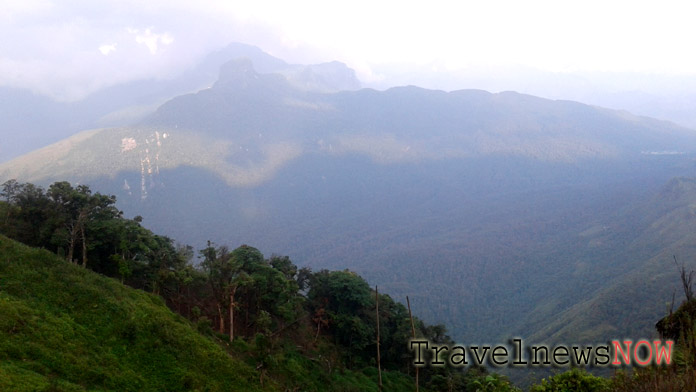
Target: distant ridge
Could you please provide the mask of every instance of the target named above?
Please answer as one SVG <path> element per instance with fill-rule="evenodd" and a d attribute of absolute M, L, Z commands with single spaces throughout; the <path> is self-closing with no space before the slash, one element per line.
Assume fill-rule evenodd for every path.
<path fill-rule="evenodd" d="M 224 63 L 218 81 L 204 89 L 170 99 L 134 125 L 90 131 L 0 165 L 0 182 L 10 178 L 46 184 L 58 180 L 86 183 L 103 192 L 117 194 L 121 209 L 143 217 L 149 228 L 199 247 L 207 241 L 255 243 L 266 253 L 290 254 L 301 264 L 316 268 L 353 269 L 397 296 L 409 295 L 428 321 L 449 324 L 457 340 L 486 341 L 524 335 L 540 339 L 603 339 L 612 334 L 653 332 L 646 322 L 663 316 L 645 295 L 637 305 L 647 308 L 643 319 L 627 325 L 619 290 L 642 279 L 653 285 L 637 293 L 671 296 L 668 270 L 656 280 L 646 279 L 665 252 L 682 250 L 684 259 L 696 253 L 684 245 L 683 231 L 690 226 L 687 206 L 662 204 L 661 187 L 673 178 L 693 176 L 696 133 L 666 122 L 569 101 L 554 101 L 512 92 L 494 94 L 479 90 L 441 91 L 408 86 L 381 91 L 366 89 L 336 91 L 314 85 L 336 75 L 350 79 L 350 70 L 339 64 L 262 73 L 250 57 Z M 590 329 L 595 316 L 580 317 L 588 303 L 605 310 L 601 326 Z M 285 66 L 266 57 L 266 69 Z M 676 151 L 680 154 L 649 154 L 645 151 Z"/>
<path fill-rule="evenodd" d="M 257 47 L 240 43 L 232 43 L 227 46 L 210 54 L 192 68 L 171 79 L 157 79 L 137 80 L 103 88 L 76 102 L 58 102 L 23 89 L 0 87 L 0 115 L 5 120 L 0 126 L 1 141 L 0 146 L 0 163 L 38 148 L 43 147 L 84 130 L 94 128 L 128 126 L 137 123 L 163 103 L 176 96 L 209 87 L 217 80 L 221 66 L 232 59 L 247 58 L 254 62 L 256 69 L 261 73 L 283 73 L 298 86 L 310 90 L 333 91 L 361 88 L 353 70 L 338 62 L 313 65 L 291 65 L 262 51 Z"/>

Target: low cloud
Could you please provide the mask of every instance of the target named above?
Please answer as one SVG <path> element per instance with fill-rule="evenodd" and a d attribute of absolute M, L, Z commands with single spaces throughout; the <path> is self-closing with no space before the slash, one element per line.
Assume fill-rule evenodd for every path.
<path fill-rule="evenodd" d="M 508 0 L 503 6 L 483 2 L 461 5 L 455 10 L 450 2 L 439 0 L 427 7 L 404 6 L 390 1 L 377 5 L 360 0 L 340 8 L 321 2 L 303 0 L 286 4 L 262 0 L 250 2 L 167 0 L 104 0 L 96 2 L 77 0 L 6 0 L 0 11 L 0 36 L 13 38 L 0 41 L 0 86 L 22 87 L 61 100 L 77 100 L 101 88 L 138 79 L 163 79 L 172 77 L 192 67 L 210 53 L 234 41 L 255 45 L 270 54 L 292 63 L 308 64 L 336 60 L 347 63 L 367 85 L 380 88 L 401 84 L 418 84 L 426 87 L 447 89 L 477 87 L 495 91 L 511 89 L 535 93 L 520 85 L 529 79 L 495 71 L 502 66 L 526 69 L 547 69 L 570 75 L 570 70 L 627 72 L 626 64 L 642 68 L 633 70 L 635 75 L 650 72 L 694 75 L 696 55 L 686 49 L 696 29 L 688 19 L 691 13 L 671 11 L 669 7 L 630 6 L 633 18 L 621 18 L 626 12 L 623 6 L 612 6 L 605 12 L 606 2 L 593 1 L 576 9 L 566 5 L 534 1 L 521 5 Z M 587 30 L 581 22 L 596 15 L 602 15 L 595 29 Z M 645 23 L 664 19 L 663 28 L 643 29 Z M 470 77 L 479 66 L 484 68 L 486 80 Z M 514 84 L 498 82 L 502 79 L 513 79 Z"/>
<path fill-rule="evenodd" d="M 0 36 L 14 38 L 0 41 L 0 86 L 25 88 L 60 101 L 74 101 L 102 88 L 139 79 L 164 79 L 172 77 L 192 67 L 210 52 L 220 49 L 234 41 L 244 42 L 243 29 L 232 16 L 217 12 L 214 3 L 194 7 L 189 2 L 174 0 L 167 1 L 153 0 L 145 5 L 135 0 L 84 2 L 65 0 L 27 0 L 11 2 L 0 13 Z"/>

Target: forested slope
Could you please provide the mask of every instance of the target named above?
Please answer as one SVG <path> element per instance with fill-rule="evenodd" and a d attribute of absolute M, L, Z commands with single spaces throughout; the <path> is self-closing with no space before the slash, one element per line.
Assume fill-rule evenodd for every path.
<path fill-rule="evenodd" d="M 227 353 L 210 339 L 201 335 L 182 317 L 171 312 L 160 297 L 127 287 L 114 280 L 68 263 L 48 251 L 29 248 L 0 235 L 0 390 L 141 390 L 145 391 L 204 390 L 218 391 L 241 390 L 260 390 L 257 371 L 251 366 Z"/>
<path fill-rule="evenodd" d="M 210 243 L 200 252 L 197 264 L 191 247 L 174 244 L 172 240 L 155 234 L 140 225 L 141 218 L 127 219 L 115 208 L 116 197 L 91 192 L 88 186 L 73 187 L 67 182 L 54 183 L 47 191 L 32 184 L 4 183 L 0 205 L 0 365 L 0 390 L 117 390 L 121 391 L 238 390 L 377 391 L 379 380 L 376 361 L 377 321 L 379 316 L 382 380 L 385 390 L 412 390 L 414 386 L 412 356 L 407 345 L 413 330 L 406 307 L 384 294 L 377 295 L 363 278 L 350 270 L 338 271 L 298 269 L 288 257 L 274 255 L 267 259 L 256 249 L 245 244 L 233 250 Z M 441 367 L 420 370 L 420 385 L 426 390 L 438 390 L 445 385 L 458 385 L 462 391 L 481 377 L 492 377 L 500 385 L 511 388 L 505 378 L 483 372 Z M 414 317 L 415 335 L 442 344 L 453 344 L 443 325 L 428 325 Z M 45 249 L 31 248 L 1 234 L 8 235 Z"/>

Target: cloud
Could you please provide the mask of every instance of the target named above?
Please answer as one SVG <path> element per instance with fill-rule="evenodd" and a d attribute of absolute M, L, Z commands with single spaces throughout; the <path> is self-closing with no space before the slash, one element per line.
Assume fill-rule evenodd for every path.
<path fill-rule="evenodd" d="M 101 45 L 98 49 L 104 56 L 108 55 L 112 52 L 116 50 L 116 45 L 115 43 L 113 44 L 107 44 Z"/>
<path fill-rule="evenodd" d="M 0 36 L 14 38 L 0 41 L 0 86 L 25 88 L 61 101 L 78 100 L 99 89 L 120 83 L 141 79 L 169 78 L 189 69 L 209 53 L 222 48 L 233 41 L 241 41 L 239 25 L 232 16 L 217 13 L 213 4 L 193 7 L 190 2 L 178 0 L 152 0 L 144 4 L 136 0 L 88 2 L 73 0 L 9 0 L 8 7 L 0 7 Z"/>
<path fill-rule="evenodd" d="M 152 55 L 156 55 L 160 49 L 160 45 L 164 45 L 166 46 L 171 44 L 174 42 L 174 38 L 168 33 L 164 33 L 158 34 L 153 32 L 153 28 L 150 27 L 141 32 L 139 29 L 128 28 L 127 31 L 131 34 L 135 35 L 135 42 L 139 44 L 145 45 L 149 50 Z"/>
<path fill-rule="evenodd" d="M 97 2 L 78 0 L 4 0 L 0 13 L 0 36 L 13 38 L 0 41 L 0 85 L 28 88 L 64 100 L 75 100 L 102 87 L 143 78 L 167 78 L 189 69 L 206 55 L 235 41 L 255 45 L 272 55 L 293 63 L 314 63 L 336 60 L 346 62 L 366 82 L 392 84 L 388 69 L 400 69 L 402 74 L 417 76 L 416 71 L 437 68 L 449 72 L 517 65 L 554 71 L 576 70 L 693 73 L 696 68 L 696 53 L 688 50 L 696 30 L 686 6 L 669 0 L 657 7 L 631 2 L 608 3 L 597 0 L 589 0 L 583 4 L 537 0 L 522 3 L 509 0 L 492 0 L 488 2 L 457 2 L 434 0 L 426 6 L 387 0 L 380 2 L 355 0 L 340 7 L 333 3 L 316 0 L 299 0 L 287 3 L 266 1 L 172 0 L 104 0 Z M 415 79 L 408 79 L 405 84 L 417 83 Z"/>

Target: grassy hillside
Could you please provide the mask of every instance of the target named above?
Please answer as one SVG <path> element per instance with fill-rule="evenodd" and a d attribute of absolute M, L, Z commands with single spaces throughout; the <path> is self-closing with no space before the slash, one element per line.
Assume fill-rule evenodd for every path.
<path fill-rule="evenodd" d="M 149 390 L 153 391 L 196 390 L 226 391 L 233 390 L 261 390 L 255 383 L 258 379 L 254 369 L 240 360 L 232 358 L 211 340 L 200 335 L 182 318 L 169 311 L 160 298 L 122 285 L 116 281 L 67 263 L 49 252 L 29 248 L 0 235 L 0 376 L 0 390 Z"/>
<path fill-rule="evenodd" d="M 307 390 L 378 391 L 376 370 L 355 371 L 339 369 L 327 372 L 314 360 L 297 352 L 294 347 L 277 347 L 266 360 L 270 372 L 256 370 L 256 359 L 260 351 L 253 341 L 236 340 L 227 353 L 225 340 L 218 342 L 197 332 L 191 323 L 170 311 L 159 297 L 123 285 L 116 281 L 68 263 L 48 251 L 30 248 L 0 235 L 0 391 L 76 391 L 87 390 L 160 391 L 195 390 L 216 391 Z M 390 390 L 413 390 L 411 378 L 397 372 L 384 372 L 384 386 Z M 323 353 L 332 353 L 330 345 Z"/>

